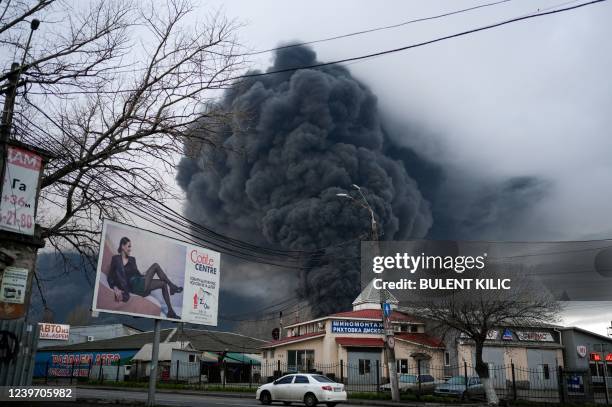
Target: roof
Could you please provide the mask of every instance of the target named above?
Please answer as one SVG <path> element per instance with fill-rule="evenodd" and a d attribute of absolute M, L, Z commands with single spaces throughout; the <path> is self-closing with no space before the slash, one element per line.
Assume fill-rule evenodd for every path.
<path fill-rule="evenodd" d="M 370 303 L 381 304 L 381 294 L 386 302 L 396 305 L 400 302 L 387 290 L 379 290 L 374 288 L 374 278 L 370 282 L 353 302 L 352 305 L 357 305 L 366 303 Z"/>
<path fill-rule="evenodd" d="M 191 329 L 178 330 L 176 329 L 162 329 L 160 332 L 160 343 L 172 341 L 177 342 L 189 342 L 194 349 L 201 351 L 221 352 L 225 351 L 243 353 L 257 353 L 262 345 L 266 343 L 266 341 L 234 333 L 218 331 Z M 116 350 L 135 349 L 140 349 L 146 344 L 153 343 L 153 331 L 139 333 L 115 338 L 81 343 L 69 345 L 61 345 L 42 348 L 40 351 L 76 351 Z"/>
<path fill-rule="evenodd" d="M 187 342 L 169 342 L 165 343 L 159 343 L 159 352 L 158 361 L 167 361 L 172 360 L 172 350 L 181 350 L 185 351 L 198 352 Z M 132 360 L 149 361 L 151 360 L 152 350 L 152 343 L 147 343 L 135 354 Z"/>
<path fill-rule="evenodd" d="M 343 337 L 336 337 L 335 340 L 339 345 L 346 347 L 374 347 L 381 348 L 384 346 L 384 342 L 382 338 L 365 338 Z"/>
<path fill-rule="evenodd" d="M 152 343 L 153 339 L 153 331 L 146 332 L 113 338 L 67 345 L 62 345 L 46 347 L 39 350 L 39 352 L 45 351 L 84 351 L 109 350 L 140 349 L 145 343 Z M 160 331 L 160 342 L 166 341 L 171 334 L 176 330 L 173 329 L 164 329 Z"/>
<path fill-rule="evenodd" d="M 270 348 L 275 347 L 286 344 L 298 342 L 305 340 L 322 337 L 327 334 L 324 332 L 316 332 L 314 333 L 306 334 L 302 335 L 283 338 L 279 340 L 267 342 L 264 346 L 260 348 Z"/>
<path fill-rule="evenodd" d="M 366 319 L 370 319 L 378 321 L 382 321 L 382 310 L 378 309 L 363 309 L 363 310 L 343 312 L 334 314 L 328 317 L 331 318 L 345 318 Z M 391 322 L 406 322 L 417 323 L 421 324 L 422 322 L 411 315 L 401 312 L 397 311 L 393 311 L 390 316 Z"/>
<path fill-rule="evenodd" d="M 612 338 L 593 332 L 589 331 L 585 329 L 574 326 L 570 326 L 572 327 L 567 327 L 559 328 L 560 331 L 576 331 L 587 335 L 592 336 L 600 340 L 604 340 L 608 342 L 612 342 Z"/>
<path fill-rule="evenodd" d="M 396 339 L 414 343 L 425 346 L 435 348 L 445 348 L 444 344 L 442 340 L 424 333 L 408 333 L 402 332 L 400 333 L 395 333 Z"/>

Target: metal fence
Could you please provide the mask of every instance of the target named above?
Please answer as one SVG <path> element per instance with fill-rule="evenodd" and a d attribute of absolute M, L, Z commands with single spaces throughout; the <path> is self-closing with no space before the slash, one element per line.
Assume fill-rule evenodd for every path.
<path fill-rule="evenodd" d="M 345 385 L 346 390 L 350 393 L 372 392 L 383 393 L 390 391 L 388 369 L 377 360 L 354 364 L 339 363 L 327 364 L 304 363 L 304 365 L 289 365 L 278 361 L 259 364 L 247 363 L 230 363 L 223 361 L 218 363 L 190 362 L 177 360 L 172 362 L 159 362 L 157 383 L 177 385 L 192 389 L 213 390 L 236 388 L 253 389 L 262 384 L 271 382 L 287 373 L 319 373 Z M 608 389 L 612 384 L 612 378 L 592 376 L 589 371 L 571 372 L 558 367 L 548 368 L 545 364 L 535 369 L 516 366 L 512 364 L 501 366 L 489 365 L 489 376 L 495 390 L 500 399 L 539 401 L 550 403 L 567 402 L 608 402 Z M 474 367 L 465 363 L 457 366 L 397 365 L 401 391 L 412 393 L 417 396 L 429 394 L 454 396 L 459 398 L 484 399 L 484 389 Z M 116 385 L 145 385 L 148 381 L 149 363 L 120 360 L 97 364 L 74 362 L 61 364 L 37 363 L 33 372 L 36 382 L 45 384 L 94 382 L 99 384 Z"/>

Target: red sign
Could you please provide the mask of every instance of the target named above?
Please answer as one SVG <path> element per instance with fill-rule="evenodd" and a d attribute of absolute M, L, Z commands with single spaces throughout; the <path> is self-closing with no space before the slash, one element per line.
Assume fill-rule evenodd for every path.
<path fill-rule="evenodd" d="M 608 353 L 605 358 L 605 361 L 608 362 L 612 362 L 612 353 Z"/>
<path fill-rule="evenodd" d="M 591 353 L 590 354 L 590 360 L 593 361 L 601 361 L 601 355 L 599 353 L 593 352 Z"/>

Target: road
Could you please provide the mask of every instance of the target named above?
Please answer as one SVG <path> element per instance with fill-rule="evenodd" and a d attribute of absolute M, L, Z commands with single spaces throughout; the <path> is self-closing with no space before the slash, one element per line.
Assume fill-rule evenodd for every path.
<path fill-rule="evenodd" d="M 168 393 L 158 393 L 156 395 L 156 403 L 161 405 L 178 406 L 208 407 L 227 406 L 234 406 L 238 407 L 251 406 L 262 406 L 259 402 L 253 398 L 225 397 Z M 81 388 L 77 388 L 77 403 L 79 399 L 104 399 L 108 401 L 113 400 L 138 401 L 142 402 L 147 400 L 147 391 L 132 391 L 120 389 L 114 390 Z M 346 407 L 357 406 L 350 404 L 341 404 Z M 278 405 L 283 406 L 283 403 L 273 403 L 273 405 Z M 325 407 L 325 403 L 319 405 Z"/>

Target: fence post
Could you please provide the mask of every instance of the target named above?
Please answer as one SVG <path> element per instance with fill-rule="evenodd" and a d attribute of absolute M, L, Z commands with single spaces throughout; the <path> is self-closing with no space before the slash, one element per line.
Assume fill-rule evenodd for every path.
<path fill-rule="evenodd" d="M 306 373 L 310 373 L 311 367 L 311 361 L 308 359 L 306 362 Z"/>
<path fill-rule="evenodd" d="M 419 359 L 417 359 L 417 381 L 418 385 L 417 400 L 420 400 L 421 390 L 422 390 L 421 385 L 421 360 Z"/>
<path fill-rule="evenodd" d="M 48 384 L 49 368 L 49 362 L 48 359 L 46 363 L 45 378 L 45 384 Z"/>
<path fill-rule="evenodd" d="M 341 358 L 340 363 L 340 375 L 341 383 L 344 383 L 344 374 L 343 376 L 344 370 L 343 361 Z"/>
<path fill-rule="evenodd" d="M 179 380 L 179 374 L 180 360 L 177 360 L 176 363 L 176 368 L 175 383 L 178 384 Z"/>
<path fill-rule="evenodd" d="M 376 363 L 376 391 L 379 392 L 380 392 L 380 362 L 377 358 Z"/>
<path fill-rule="evenodd" d="M 223 376 L 222 385 L 223 389 L 225 389 L 227 379 L 226 375 L 227 376 L 226 362 L 224 359 L 222 363 L 223 372 Z"/>
<path fill-rule="evenodd" d="M 512 384 L 513 396 L 513 400 L 517 401 L 517 391 L 515 373 L 515 367 L 512 361 L 511 366 L 511 370 Z"/>
<path fill-rule="evenodd" d="M 89 359 L 88 367 L 88 371 L 87 380 L 90 381 L 91 379 L 91 371 L 92 363 L 92 359 Z"/>
<path fill-rule="evenodd" d="M 607 373 L 607 362 L 605 359 L 605 354 L 603 359 L 604 359 L 602 363 L 603 367 L 603 376 L 604 380 L 605 396 L 606 405 L 609 405 L 609 394 L 608 390 Z"/>
<path fill-rule="evenodd" d="M 73 381 L 74 369 L 74 363 L 75 365 L 74 359 L 71 365 L 70 383 L 72 386 Z"/>
<path fill-rule="evenodd" d="M 468 376 L 467 367 L 467 363 L 464 359 L 464 371 L 465 385 L 465 389 L 467 393 L 469 388 L 468 385 Z"/>
<path fill-rule="evenodd" d="M 117 365 L 116 379 L 116 383 L 120 382 L 119 381 L 119 374 L 121 361 L 119 358 Z"/>
<path fill-rule="evenodd" d="M 251 358 L 250 362 L 249 379 L 249 388 L 250 390 L 252 386 L 253 376 L 253 361 Z"/>
<path fill-rule="evenodd" d="M 561 403 L 565 403 L 565 393 L 564 389 L 565 383 L 564 377 L 563 368 L 562 366 L 558 366 L 558 378 L 559 398 Z"/>
<path fill-rule="evenodd" d="M 100 359 L 99 372 L 98 380 L 102 383 L 103 383 L 103 371 L 102 367 L 103 367 L 102 363 L 102 359 Z"/>
<path fill-rule="evenodd" d="M 202 384 L 202 363 L 200 360 L 198 367 L 198 377 L 199 375 L 198 383 L 200 387 Z"/>

